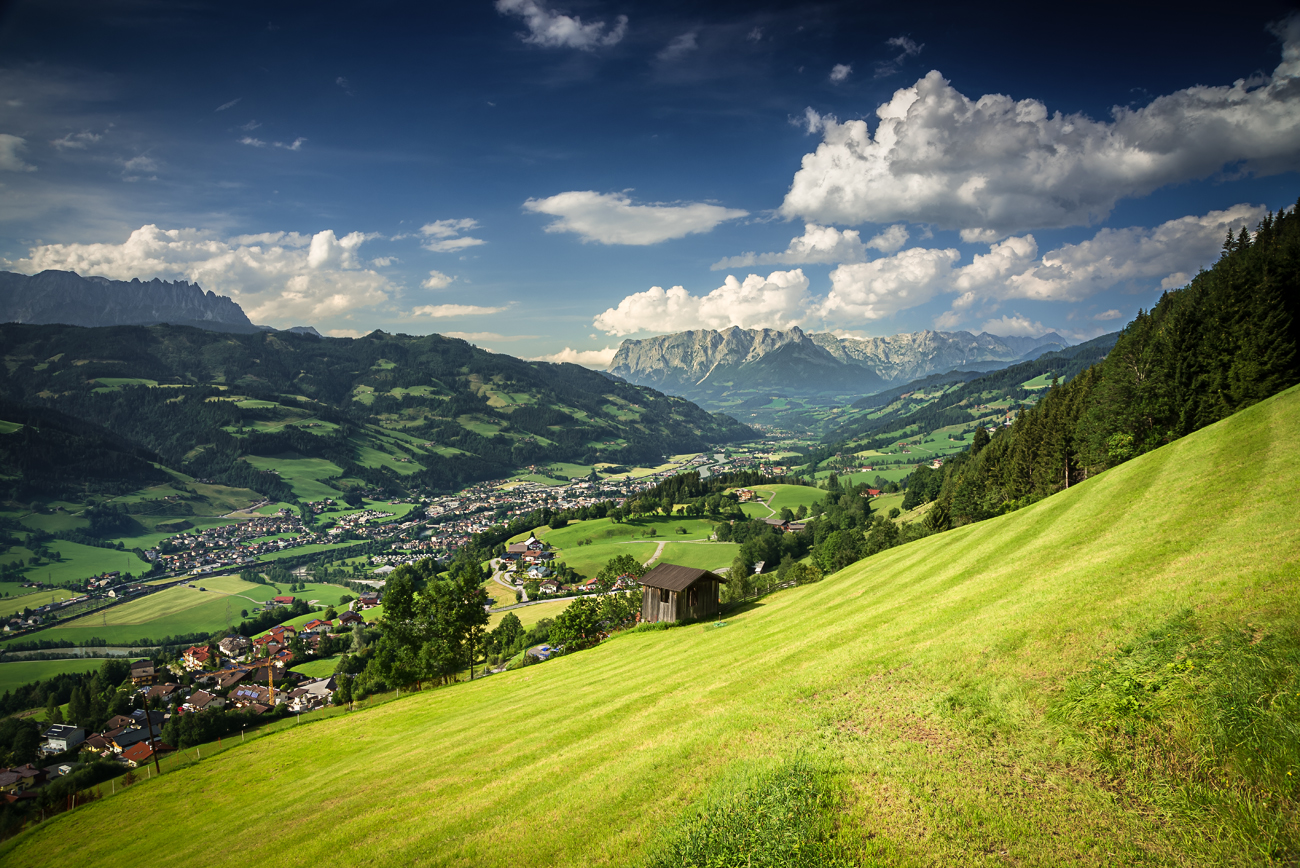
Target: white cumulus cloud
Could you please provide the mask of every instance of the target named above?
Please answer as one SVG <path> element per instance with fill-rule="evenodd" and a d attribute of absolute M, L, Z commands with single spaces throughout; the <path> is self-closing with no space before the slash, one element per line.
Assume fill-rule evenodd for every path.
<path fill-rule="evenodd" d="M 957 91 L 938 71 L 933 71 L 876 109 L 879 122 L 873 134 L 866 121 L 817 117 L 824 141 L 805 158 L 780 209 L 783 216 L 821 223 L 918 222 L 985 233 L 965 240 L 989 240 L 1029 228 L 1085 225 L 1107 215 L 1120 198 L 1143 195 L 1168 184 L 1212 176 L 1232 164 L 1233 170 L 1265 175 L 1300 169 L 1300 19 L 1294 17 L 1286 26 L 1282 62 L 1264 82 L 1240 80 L 1229 86 L 1195 86 L 1158 98 L 1142 108 L 1114 107 L 1110 121 L 1052 111 L 1041 101 L 989 93 L 974 100 Z"/>
<path fill-rule="evenodd" d="M 529 199 L 523 204 L 526 210 L 558 218 L 544 228 L 548 232 L 574 232 L 585 241 L 607 244 L 648 245 L 693 234 L 708 232 L 723 222 L 747 216 L 748 212 L 704 203 L 668 204 L 634 204 L 628 196 L 620 193 L 603 194 L 592 191 L 570 191 L 542 199 Z"/>
<path fill-rule="evenodd" d="M 822 307 L 822 315 L 828 320 L 856 322 L 878 320 L 929 301 L 937 294 L 946 290 L 951 281 L 953 269 L 962 255 L 954 249 L 909 248 L 890 256 L 867 262 L 841 265 L 830 273 L 832 288 Z"/>
<path fill-rule="evenodd" d="M 626 296 L 616 307 L 608 309 L 595 318 L 594 327 L 609 334 L 625 335 L 643 331 L 672 332 L 700 328 L 723 329 L 734 325 L 744 328 L 789 328 L 805 321 L 813 304 L 808 295 L 809 281 L 800 268 L 790 271 L 775 271 L 765 277 L 751 273 L 743 282 L 729 275 L 722 286 L 703 296 L 692 295 L 681 285 L 666 290 L 658 286 Z"/>
<path fill-rule="evenodd" d="M 35 167 L 28 164 L 22 159 L 21 153 L 26 147 L 26 139 L 8 134 L 0 134 L 0 171 L 21 171 L 26 172 L 35 171 Z"/>
<path fill-rule="evenodd" d="M 205 289 L 235 299 L 254 322 L 285 326 L 319 320 L 386 301 L 396 289 L 388 279 L 363 266 L 357 250 L 371 235 L 353 231 L 339 239 L 331 229 L 308 235 L 279 232 L 223 239 L 196 229 L 165 229 L 150 224 L 135 230 L 123 243 L 48 244 L 30 248 L 28 257 L 8 264 L 20 272 L 33 273 L 48 269 L 69 270 L 85 276 L 96 275 L 122 280 L 158 278 L 196 282 Z"/>
<path fill-rule="evenodd" d="M 1019 297 L 1033 299 L 1076 301 L 1114 287 L 1131 283 L 1144 287 L 1157 280 L 1164 289 L 1176 288 L 1186 283 L 1197 270 L 1213 262 L 1228 232 L 1256 225 L 1266 214 L 1265 207 L 1241 204 L 1231 208 L 1198 216 L 1187 216 L 1168 221 L 1154 228 L 1135 227 L 1100 230 L 1093 238 L 1074 244 L 1067 244 L 1043 254 L 1040 262 L 1008 276 L 1004 285 L 991 287 L 993 294 L 1006 298 Z"/>
<path fill-rule="evenodd" d="M 607 346 L 603 349 L 579 351 L 566 346 L 563 350 L 552 354 L 537 357 L 530 360 L 557 363 L 571 363 L 594 369 L 603 370 L 609 367 L 617 351 L 617 347 Z"/>
<path fill-rule="evenodd" d="M 909 234 L 905 226 L 901 224 L 896 224 L 887 228 L 866 242 L 866 246 L 871 247 L 885 253 L 892 253 L 902 248 L 909 239 Z"/>
<path fill-rule="evenodd" d="M 427 289 L 442 289 L 447 287 L 455 280 L 455 276 L 450 276 L 436 270 L 431 270 L 427 279 L 422 282 L 421 286 Z"/>
<path fill-rule="evenodd" d="M 852 71 L 852 66 L 848 64 L 835 64 L 830 73 L 829 78 L 831 82 L 839 83 L 844 81 L 848 78 Z"/>
<path fill-rule="evenodd" d="M 495 7 L 499 13 L 514 15 L 523 19 L 528 28 L 528 32 L 520 35 L 523 41 L 545 47 L 574 48 L 588 51 L 617 44 L 626 34 L 628 19 L 623 15 L 617 16 L 614 26 L 610 28 L 603 20 L 584 24 L 579 16 L 570 16 L 551 10 L 537 0 L 497 0 Z"/>
<path fill-rule="evenodd" d="M 841 230 L 806 223 L 804 235 L 792 238 L 785 252 L 747 253 L 722 259 L 711 266 L 712 270 L 772 264 L 791 264 L 795 265 L 862 261 L 866 258 L 865 245 L 860 239 L 860 233 L 856 230 Z M 872 239 L 871 246 L 875 246 L 876 239 Z M 907 236 L 905 229 L 903 235 L 904 242 Z"/>

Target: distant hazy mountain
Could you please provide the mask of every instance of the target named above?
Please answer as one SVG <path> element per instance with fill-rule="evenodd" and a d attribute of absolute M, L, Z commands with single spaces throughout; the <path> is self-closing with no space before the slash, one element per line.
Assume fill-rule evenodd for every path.
<path fill-rule="evenodd" d="M 996 336 L 984 333 L 925 331 L 864 340 L 838 337 L 828 333 L 808 334 L 796 327 L 787 331 L 733 327 L 721 331 L 697 330 L 622 342 L 608 370 L 627 381 L 696 400 L 717 401 L 741 391 L 780 389 L 791 395 L 859 393 L 868 395 L 898 383 L 956 369 L 989 370 L 1070 345 L 1068 340 L 1053 332 L 1036 338 Z"/>
<path fill-rule="evenodd" d="M 218 331 L 251 333 L 259 330 L 233 300 L 184 281 L 169 282 L 156 279 L 147 282 L 110 280 L 102 277 L 82 277 L 72 272 L 48 270 L 35 275 L 0 272 L 0 322 L 89 326 L 169 324 L 191 326 Z"/>
<path fill-rule="evenodd" d="M 610 365 L 609 372 L 632 383 L 650 386 L 670 394 L 717 399 L 727 393 L 776 388 L 800 392 L 855 392 L 864 394 L 876 391 L 885 384 L 875 372 L 858 364 L 847 364 L 796 327 L 786 331 L 732 327 L 722 331 L 695 330 L 640 340 L 624 340 Z"/>

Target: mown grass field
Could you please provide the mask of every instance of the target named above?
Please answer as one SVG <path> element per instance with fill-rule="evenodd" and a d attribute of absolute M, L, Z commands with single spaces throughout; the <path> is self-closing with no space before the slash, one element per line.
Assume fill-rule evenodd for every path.
<path fill-rule="evenodd" d="M 779 515 L 781 510 L 788 507 L 792 510 L 796 510 L 802 505 L 810 508 L 814 502 L 825 499 L 826 492 L 812 486 L 785 485 L 772 485 L 763 487 L 754 490 L 761 492 L 764 500 L 773 511 Z"/>
<path fill-rule="evenodd" d="M 540 620 L 544 618 L 553 619 L 573 602 L 573 598 L 564 598 L 557 600 L 545 602 L 510 610 L 519 619 L 525 629 L 530 628 Z M 488 629 L 495 629 L 507 613 L 503 612 L 493 612 L 490 616 Z"/>
<path fill-rule="evenodd" d="M 691 540 L 707 540 L 714 532 L 714 523 L 704 519 L 657 516 L 619 523 L 604 518 L 574 523 L 560 529 L 538 528 L 534 533 L 557 550 L 556 561 L 566 563 L 588 578 L 593 577 L 610 559 L 623 554 L 631 555 L 643 563 L 653 556 L 659 542 L 670 543 Z M 520 541 L 529 535 L 525 533 L 512 538 L 511 542 Z M 652 528 L 656 535 L 650 538 L 642 534 Z M 580 540 L 592 539 L 590 545 L 578 545 Z M 678 528 L 686 528 L 686 534 L 678 533 Z"/>
<path fill-rule="evenodd" d="M 48 547 L 59 552 L 62 557 L 60 561 L 48 562 L 27 569 L 23 577 L 28 580 L 54 584 L 81 583 L 84 579 L 107 572 L 120 571 L 141 575 L 148 570 L 149 565 L 130 552 L 83 545 L 65 540 L 57 539 L 47 542 Z M 13 557 L 29 557 L 31 552 L 21 547 L 16 547 L 0 557 L 0 561 Z"/>
<path fill-rule="evenodd" d="M 815 584 L 780 592 L 726 618 L 726 626 L 699 625 L 619 636 L 597 648 L 543 664 L 306 725 L 225 753 L 52 820 L 0 847 L 0 861 L 23 866 L 112 866 L 150 860 L 163 844 L 176 865 L 240 865 L 263 858 L 289 867 L 331 861 L 435 866 L 633 865 L 721 779 L 797 757 L 831 770 L 843 791 L 834 808 L 840 842 L 863 866 L 1266 864 L 1211 821 L 1166 811 L 1143 799 L 1145 781 L 1107 776 L 1087 735 L 1046 715 L 1070 680 L 1184 610 L 1228 627 L 1294 633 L 1299 623 L 1300 524 L 1295 521 L 1300 388 L 1020 511 L 884 552 Z M 235 826 L 242 831 L 239 848 L 211 847 Z M 331 834 L 303 836 L 302 829 L 321 826 Z"/>
<path fill-rule="evenodd" d="M 740 548 L 739 544 L 726 542 L 698 543 L 670 543 L 665 546 L 657 563 L 667 563 L 713 570 L 730 566 Z"/>
<path fill-rule="evenodd" d="M 225 629 L 227 622 L 236 626 L 241 620 L 241 611 L 276 595 L 272 586 L 247 583 L 234 576 L 194 577 L 191 582 L 197 587 L 177 586 L 61 624 L 43 632 L 41 638 L 82 643 L 91 638 L 103 639 L 110 644 L 130 642 L 141 639 L 161 639 L 167 636 Z"/>
<path fill-rule="evenodd" d="M 24 685 L 65 673 L 93 672 L 98 670 L 103 663 L 103 659 L 91 658 L 84 659 L 17 661 L 0 663 L 0 694 L 11 691 Z"/>
<path fill-rule="evenodd" d="M 338 664 L 338 656 L 309 661 L 294 668 L 293 671 L 311 678 L 327 677 L 333 674 Z"/>

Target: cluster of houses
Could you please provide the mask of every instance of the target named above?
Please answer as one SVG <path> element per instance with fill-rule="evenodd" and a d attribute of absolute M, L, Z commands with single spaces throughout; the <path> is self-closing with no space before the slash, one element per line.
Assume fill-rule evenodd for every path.
<path fill-rule="evenodd" d="M 506 570 L 513 570 L 515 584 L 522 584 L 526 579 L 541 580 L 550 578 L 551 572 L 549 565 L 555 558 L 555 554 L 548 545 L 530 534 L 526 541 L 508 545 L 505 552 L 499 558 Z"/>
<path fill-rule="evenodd" d="M 157 548 L 146 552 L 146 558 L 161 563 L 168 572 L 201 572 L 222 567 L 253 563 L 262 555 L 315 542 L 327 541 L 323 536 L 307 531 L 298 516 L 285 508 L 275 515 L 262 516 L 233 524 L 180 533 L 163 540 Z"/>
<path fill-rule="evenodd" d="M 333 526 L 326 533 L 335 536 L 348 532 L 356 533 L 364 535 L 364 531 L 371 528 L 366 528 L 368 524 L 387 518 L 392 517 L 395 513 L 370 509 L 366 509 L 359 512 L 346 515 L 338 518 Z"/>
<path fill-rule="evenodd" d="M 85 729 L 73 725 L 57 724 L 49 726 L 44 732 L 41 753 L 45 756 L 65 755 L 75 749 L 117 761 L 132 769 L 151 761 L 155 755 L 161 756 L 171 750 L 162 744 L 161 729 L 167 715 L 162 712 L 137 710 L 128 715 L 117 715 L 110 719 L 100 732 L 87 734 Z M 10 802 L 36 797 L 35 791 L 48 782 L 70 772 L 75 762 L 66 761 L 42 768 L 29 763 L 23 766 L 0 769 L 0 796 Z"/>

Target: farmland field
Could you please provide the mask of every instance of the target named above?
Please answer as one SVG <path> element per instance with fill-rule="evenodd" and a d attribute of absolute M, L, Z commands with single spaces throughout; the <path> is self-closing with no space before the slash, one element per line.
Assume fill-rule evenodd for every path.
<path fill-rule="evenodd" d="M 713 570 L 729 567 L 739 551 L 739 544 L 726 542 L 713 542 L 711 543 L 669 543 L 656 563 L 667 563 Z"/>
<path fill-rule="evenodd" d="M 159 640 L 167 636 L 219 630 L 241 621 L 241 611 L 275 595 L 275 590 L 270 586 L 247 583 L 233 576 L 195 577 L 193 583 L 208 590 L 202 591 L 184 586 L 169 588 L 129 602 L 58 625 L 41 633 L 42 638 L 82 643 L 91 638 L 103 639 L 110 644 L 127 643 L 144 639 Z"/>
<path fill-rule="evenodd" d="M 38 680 L 43 680 L 59 674 L 74 672 L 96 672 L 104 661 L 99 658 L 82 658 L 82 659 L 0 662 L 0 694 L 7 692 Z"/>
<path fill-rule="evenodd" d="M 520 620 L 525 629 L 529 628 L 545 617 L 553 619 L 572 602 L 574 598 L 563 598 L 552 601 L 544 602 L 511 610 Z M 502 612 L 493 612 L 490 617 L 488 629 L 493 629 L 499 624 L 506 613 Z"/>
<path fill-rule="evenodd" d="M 340 496 L 340 492 L 321 480 L 332 477 L 340 476 L 342 472 L 339 467 L 326 459 L 312 458 L 278 458 L 248 455 L 242 458 L 258 470 L 268 470 L 277 471 L 298 497 L 313 501 Z"/>
<path fill-rule="evenodd" d="M 49 562 L 29 568 L 25 574 L 27 579 L 52 584 L 80 584 L 86 579 L 105 572 L 117 571 L 130 572 L 139 576 L 149 569 L 149 565 L 131 552 L 83 545 L 65 540 L 57 539 L 47 542 L 48 547 L 59 552 L 63 558 L 59 561 Z M 0 560 L 4 560 L 9 555 L 0 555 Z M 11 549 L 10 554 L 18 550 Z"/>
<path fill-rule="evenodd" d="M 330 677 L 334 672 L 338 663 L 338 656 L 309 661 L 294 668 L 292 671 L 312 678 Z"/>

